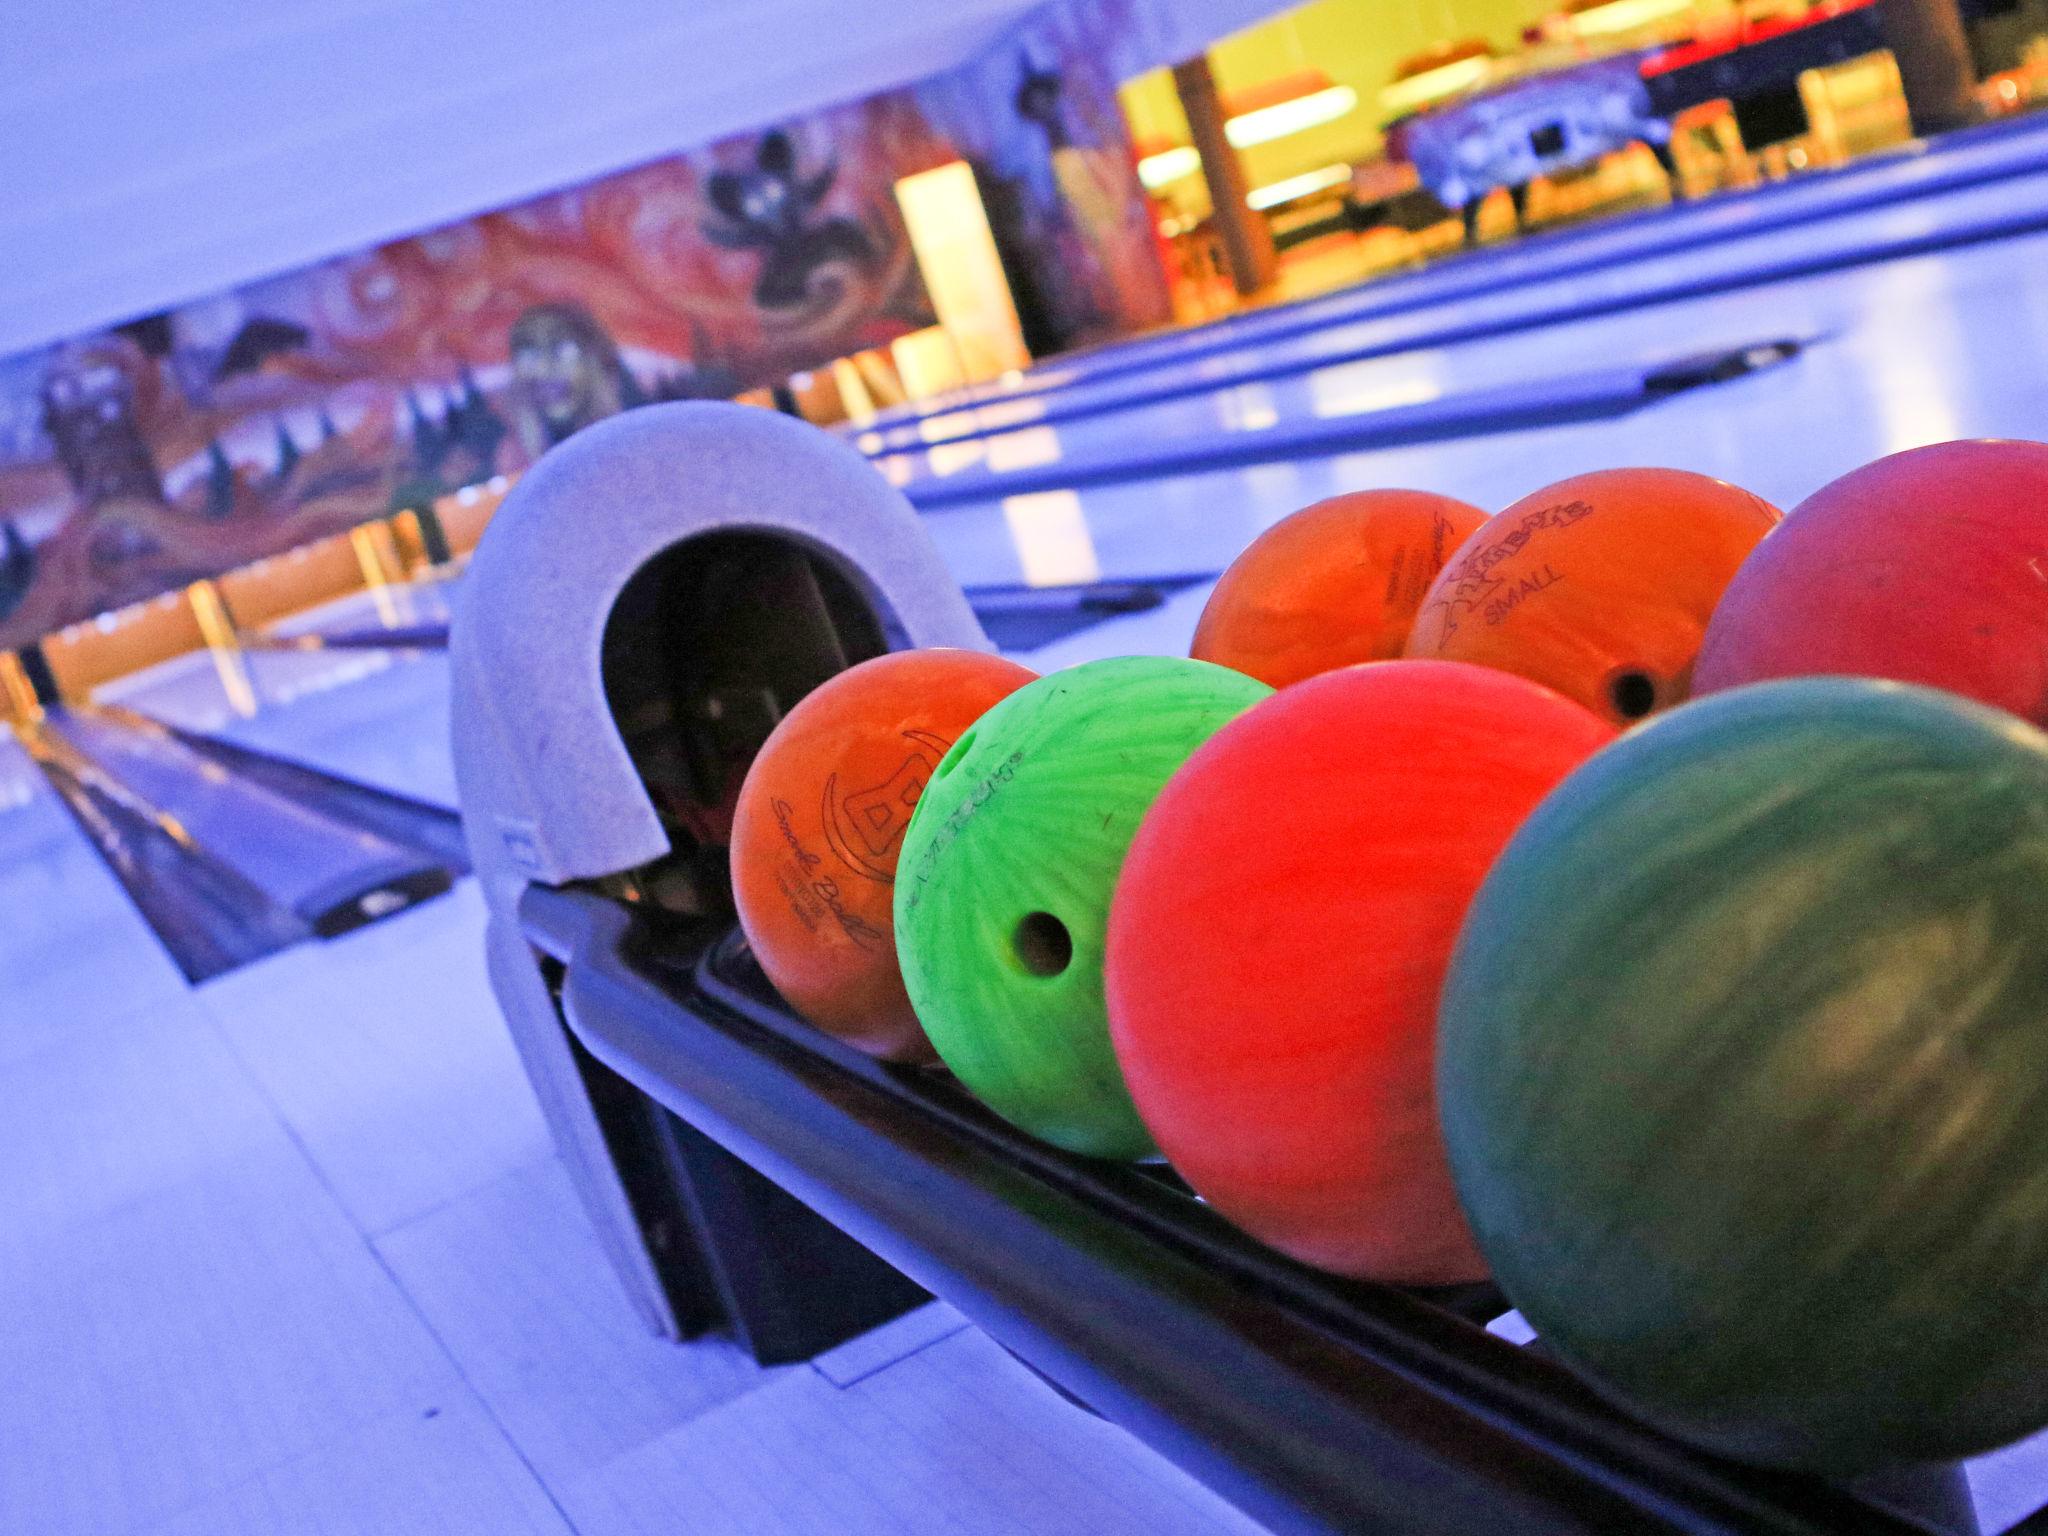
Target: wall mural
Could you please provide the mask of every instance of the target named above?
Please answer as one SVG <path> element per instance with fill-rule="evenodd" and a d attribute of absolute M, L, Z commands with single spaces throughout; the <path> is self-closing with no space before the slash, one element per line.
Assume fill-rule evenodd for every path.
<path fill-rule="evenodd" d="M 1117 100 L 1109 47 L 1126 0 L 1073 0 L 1046 12 L 976 62 L 927 84 L 823 112 L 115 327 L 104 333 L 0 360 L 0 648 L 519 468 L 590 421 L 655 400 L 725 396 L 884 342 L 933 320 L 892 194 L 897 179 L 962 156 L 976 164 L 1037 351 L 1098 339 L 1165 320 L 1170 305 Z"/>
<path fill-rule="evenodd" d="M 1028 345 L 1037 355 L 1166 323 L 1172 314 L 1165 264 L 1150 203 L 1136 181 L 1134 152 L 1116 94 L 1118 83 L 1160 61 L 1122 57 L 1126 40 L 1136 35 L 1129 0 L 1090 0 L 1047 8 L 982 57 L 919 90 L 928 117 L 979 171 L 983 194 L 999 248 L 1029 257 L 1008 262 Z"/>

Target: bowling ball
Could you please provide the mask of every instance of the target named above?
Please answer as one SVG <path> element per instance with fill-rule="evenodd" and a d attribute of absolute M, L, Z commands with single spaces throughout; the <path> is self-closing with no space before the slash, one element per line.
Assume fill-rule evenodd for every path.
<path fill-rule="evenodd" d="M 933 1060 L 904 988 L 893 935 L 892 896 L 898 856 L 911 815 L 933 772 L 952 745 L 991 705 L 1037 677 L 1030 670 L 990 654 L 936 648 L 883 655 L 841 672 L 801 699 L 774 729 L 748 769 L 738 799 L 731 839 L 732 886 L 741 924 L 761 968 L 793 1008 L 819 1027 L 874 1055 L 903 1061 Z"/>
<path fill-rule="evenodd" d="M 895 908 L 896 928 L 909 994 L 938 1054 L 970 1090 L 1013 1123 L 1063 1148 L 1095 1156 L 1136 1159 L 1155 1150 L 1120 1076 L 1109 1042 L 1102 982 L 1103 935 L 1114 885 L 1132 835 L 1159 788 L 1201 741 L 1272 690 L 1234 671 L 1186 658 L 1130 657 L 1092 662 L 1046 676 L 993 707 L 941 763 L 906 836 Z"/>
<path fill-rule="evenodd" d="M 1698 649 L 1717 600 L 1747 555 L 1781 518 L 1778 510 L 1745 491 L 1706 476 L 1669 469 L 1617 469 L 1576 476 L 1536 492 L 1501 513 L 1462 546 L 1425 595 L 1408 647 L 1408 655 L 1479 663 L 1522 675 L 1565 694 L 1621 725 L 1687 698 Z"/>
<path fill-rule="evenodd" d="M 1763 679 L 1824 673 L 1872 676 L 1943 687 L 2048 725 L 2048 445 L 2018 441 L 1960 441 L 1890 455 L 1836 480 L 1807 499 L 1753 554 L 1731 583 L 1708 629 L 1695 679 L 1702 694 Z"/>
<path fill-rule="evenodd" d="M 1486 1272 L 1459 1210 L 1437 1126 L 1432 1077 L 1438 988 L 1465 908 L 1495 856 L 1538 800 L 1615 733 L 1587 709 L 1517 677 L 1461 663 L 1399 661 L 1343 669 L 1293 686 L 1223 727 L 1164 787 L 1133 842 L 1111 912 L 1107 974 L 1112 1041 L 1140 1115 L 1177 1171 L 1223 1215 L 1287 1255 L 1338 1273 L 1417 1285 L 1474 1281 Z"/>
<path fill-rule="evenodd" d="M 1444 991 L 1438 1061 L 1441 1114 L 1452 1166 L 1470 1221 L 1503 1289 L 1555 1353 L 1649 1419 L 1732 1456 L 1840 1475 L 1979 1453 L 2048 1422 L 2048 902 L 2048 739 L 2023 723 L 1952 696 L 1903 685 L 1836 678 L 1765 684 L 1700 700 L 1628 735 L 1574 774 L 1535 812 L 1498 861 L 1470 910 Z"/>
<path fill-rule="evenodd" d="M 1407 490 L 1371 490 L 1333 497 L 1290 515 L 1261 534 L 1222 574 L 1197 624 L 1191 655 L 1238 669 L 1278 689 L 1340 666 L 1400 657 L 1424 593 L 1453 551 L 1487 519 L 1481 510 L 1447 497 Z"/>

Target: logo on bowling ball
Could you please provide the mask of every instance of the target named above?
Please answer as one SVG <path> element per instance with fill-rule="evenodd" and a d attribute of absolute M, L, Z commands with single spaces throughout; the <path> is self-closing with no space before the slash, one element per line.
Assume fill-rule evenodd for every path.
<path fill-rule="evenodd" d="M 924 731 L 903 731 L 902 736 L 912 750 L 884 783 L 840 797 L 836 774 L 827 777 L 823 793 L 822 818 L 829 846 L 844 864 L 861 875 L 886 885 L 894 884 L 893 858 L 927 782 L 952 744 L 941 737 Z"/>
<path fill-rule="evenodd" d="M 1388 607 L 1413 612 L 1417 610 L 1437 574 L 1446 564 L 1452 543 L 1453 525 L 1441 511 L 1433 515 L 1430 557 L 1425 561 L 1414 558 L 1414 550 L 1407 547 L 1397 549 L 1390 567 L 1383 600 Z"/>
<path fill-rule="evenodd" d="M 1462 615 L 1480 613 L 1489 625 L 1498 624 L 1523 598 L 1563 579 L 1547 562 L 1540 571 L 1513 581 L 1497 572 L 1499 566 L 1521 554 L 1538 534 L 1547 529 L 1568 527 L 1593 513 L 1592 505 L 1576 500 L 1535 510 L 1507 535 L 1469 550 L 1457 559 L 1444 579 L 1443 594 L 1428 606 L 1431 611 L 1442 611 L 1444 639 L 1458 632 Z"/>

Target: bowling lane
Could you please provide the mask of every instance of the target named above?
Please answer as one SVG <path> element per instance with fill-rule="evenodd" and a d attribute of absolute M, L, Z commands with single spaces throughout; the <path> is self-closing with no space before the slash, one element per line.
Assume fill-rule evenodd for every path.
<path fill-rule="evenodd" d="M 1759 233 L 1832 218 L 1884 204 L 2031 173 L 2040 167 L 2048 121 L 2023 118 L 1929 141 L 1921 141 L 1827 172 L 1762 187 L 1546 231 L 1432 264 L 1426 268 L 1267 308 L 1225 317 L 1209 325 L 1104 345 L 951 396 L 881 413 L 872 426 L 883 432 L 977 405 L 1017 403 L 1123 374 L 1182 365 L 1200 357 L 1275 341 L 1319 327 L 1468 297 L 1475 294 Z"/>
<path fill-rule="evenodd" d="M 268 634 L 282 639 L 336 632 L 354 632 L 369 636 L 381 629 L 404 631 L 448 623 L 459 584 L 458 576 L 381 587 L 351 595 L 283 619 L 268 627 Z"/>
<path fill-rule="evenodd" d="M 36 1052 L 131 1013 L 172 1007 L 186 990 L 186 982 L 129 901 L 126 893 L 12 734 L 0 728 L 0 1065 L 11 1065 Z"/>
<path fill-rule="evenodd" d="M 936 444 L 920 453 L 881 460 L 885 473 L 908 489 L 966 470 L 1017 468 L 1130 452 L 1132 445 L 1262 430 L 1280 421 L 1355 415 L 1583 370 L 1666 361 L 1681 355 L 1778 337 L 1831 336 L 1872 317 L 1914 324 L 1918 314 L 1883 314 L 1883 298 L 1898 289 L 1900 271 L 1943 274 L 1909 279 L 1935 288 L 1967 285 L 1983 272 L 2009 283 L 2031 256 L 2038 265 L 2043 236 L 2030 234 L 1836 271 L 1825 269 L 1759 286 L 1640 307 L 1613 308 L 1617 294 L 1640 279 L 1624 273 L 1599 273 L 1555 287 L 1547 302 L 1560 314 L 1579 309 L 1595 311 L 1586 319 L 1497 334 L 1454 345 L 1426 345 L 1366 359 L 1300 367 L 1305 348 L 1327 357 L 1357 350 L 1342 338 L 1358 331 L 1348 325 L 1250 355 L 1249 371 L 1272 376 L 1083 418 L 1026 425 L 984 439 Z M 1887 208 L 1849 221 L 1859 226 L 1878 221 L 1897 239 L 1934 239 L 1958 213 L 1952 199 Z M 1963 193 L 1977 218 L 1995 209 L 2018 182 Z M 1695 277 L 1711 282 L 1714 261 L 1736 259 L 1733 245 L 1679 260 L 1696 265 Z M 1477 323 L 1522 299 L 1510 293 L 1460 315 Z M 2048 219 L 2048 174 L 2024 183 L 2041 218 Z M 1767 239 L 1813 236 L 1816 226 Z M 1174 386 L 1208 375 L 1198 368 Z"/>
<path fill-rule="evenodd" d="M 98 688 L 93 702 L 127 707 L 181 729 L 200 732 L 385 790 L 452 809 L 457 801 L 447 732 L 449 679 L 445 653 L 415 649 L 250 650 L 224 666 L 206 652 L 186 655 Z M 445 623 L 460 583 L 452 578 L 356 593 L 299 613 L 270 627 L 269 634 L 283 637 L 326 631 Z"/>
<path fill-rule="evenodd" d="M 1658 314 L 1601 321 L 1609 343 L 1646 346 L 1678 336 L 1710 337 L 1768 316 L 1825 331 L 1829 338 L 1789 365 L 1682 395 L 1630 417 L 1144 482 L 1017 497 L 932 515 L 925 520 L 957 572 L 967 582 L 1121 580 L 1220 568 L 1257 533 L 1297 507 L 1338 491 L 1373 485 L 1407 485 L 1451 494 L 1493 510 L 1554 479 L 1591 468 L 1631 464 L 1669 465 L 1727 478 L 1788 507 L 1828 480 L 1882 454 L 1957 436 L 2039 436 L 2048 431 L 2048 235 L 1799 283 L 1765 294 L 1726 296 Z M 1206 588 L 1196 586 L 1151 612 L 1092 626 L 1028 662 L 1185 647 Z M 1592 326 L 1546 333 L 1547 347 L 1581 352 Z"/>
<path fill-rule="evenodd" d="M 434 651 L 245 652 L 247 692 L 229 684 L 206 652 L 183 657 L 97 690 L 94 701 L 122 705 L 181 728 L 197 731 L 432 804 L 453 808 L 457 799 L 447 731 L 449 678 L 445 655 Z"/>
<path fill-rule="evenodd" d="M 1646 310 L 1612 314 L 1572 325 L 1310 372 L 1293 379 L 1217 392 L 1210 396 L 1035 432 L 1036 454 L 1023 453 L 1020 433 L 988 441 L 997 454 L 1045 459 L 1142 437 L 1168 440 L 1208 431 L 1254 432 L 1297 414 L 1329 415 L 1592 365 L 1650 361 L 1690 350 L 1710 350 L 1780 333 L 1818 338 L 1814 348 L 1785 372 L 1833 389 L 1843 406 L 1888 421 L 1880 437 L 1922 440 L 1945 434 L 1932 429 L 1913 437 L 1903 415 L 1978 421 L 2013 413 L 2039 430 L 2040 351 L 2048 326 L 2048 234 L 2038 234 Z M 1685 409 L 1720 415 L 1725 403 L 1761 381 L 1747 381 L 1646 413 Z M 964 457 L 973 444 L 945 450 Z"/>
<path fill-rule="evenodd" d="M 45 729 L 86 757 L 129 793 L 175 819 L 198 848 L 307 928 L 322 933 L 336 932 L 447 888 L 448 874 L 432 855 L 359 824 L 332 800 L 320 802 L 202 755 L 174 734 L 132 713 L 70 708 L 52 710 Z"/>
<path fill-rule="evenodd" d="M 1259 315 L 1185 333 L 1188 355 L 1098 383 L 1076 382 L 1036 395 L 1000 399 L 954 413 L 933 412 L 909 430 L 885 431 L 869 441 L 902 439 L 913 447 L 961 432 L 987 431 L 1143 401 L 1149 395 L 1232 381 L 1237 375 L 1298 369 L 1396 345 L 1429 345 L 1447 328 L 1493 329 L 1546 312 L 1562 317 L 1593 301 L 1611 305 L 1755 280 L 1760 270 L 1828 270 L 1869 257 L 1869 248 L 1951 242 L 1995 228 L 2037 227 L 2048 210 L 2048 179 L 2039 174 L 2039 157 L 2022 144 L 2014 162 L 2032 172 L 1932 189 L 1913 200 L 1861 206 L 1850 199 L 1833 215 L 1790 227 L 1760 218 L 1752 231 L 1710 243 L 1677 243 L 1658 250 L 1653 259 L 1599 262 L 1534 261 L 1512 283 L 1468 282 L 1429 289 L 1405 304 L 1380 301 L 1376 285 L 1328 297 L 1345 305 L 1304 323 L 1261 329 Z M 1501 251 L 1497 260 L 1519 260 L 1521 251 Z M 1169 336 L 1147 344 L 1164 349 L 1175 341 Z"/>

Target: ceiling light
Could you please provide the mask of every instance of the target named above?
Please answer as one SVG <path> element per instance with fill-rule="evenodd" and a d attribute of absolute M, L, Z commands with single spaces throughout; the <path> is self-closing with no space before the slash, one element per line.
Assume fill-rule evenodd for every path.
<path fill-rule="evenodd" d="M 1225 126 L 1226 137 L 1233 147 L 1241 149 L 1264 143 L 1333 121 L 1353 111 L 1359 102 L 1356 91 L 1350 86 L 1336 85 L 1243 113 L 1228 120 Z"/>
<path fill-rule="evenodd" d="M 1139 161 L 1137 169 L 1141 182 L 1146 189 L 1155 191 L 1201 169 L 1201 159 L 1197 150 L 1189 146 L 1179 146 L 1147 156 Z"/>
<path fill-rule="evenodd" d="M 1693 0 L 1608 0 L 1608 2 L 1574 13 L 1571 17 L 1571 29 L 1582 35 L 1603 35 L 1623 32 L 1684 13 L 1692 8 Z"/>
<path fill-rule="evenodd" d="M 1306 195 L 1338 185 L 1350 179 L 1351 171 L 1349 165 L 1335 164 L 1254 189 L 1246 198 L 1248 206 L 1255 210 L 1262 211 Z"/>
<path fill-rule="evenodd" d="M 1479 83 L 1489 71 L 1493 60 L 1484 56 L 1473 56 L 1455 60 L 1419 74 L 1392 82 L 1381 90 L 1380 97 L 1382 107 L 1392 115 L 1403 115 Z"/>

